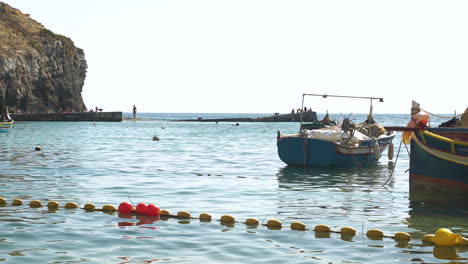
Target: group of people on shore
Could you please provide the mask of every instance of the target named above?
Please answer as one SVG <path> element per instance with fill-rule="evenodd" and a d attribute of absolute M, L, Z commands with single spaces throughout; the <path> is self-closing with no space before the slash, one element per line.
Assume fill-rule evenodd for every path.
<path fill-rule="evenodd" d="M 94 111 L 97 112 L 101 112 L 104 110 L 102 108 L 98 108 L 96 105 Z M 93 109 L 90 109 L 89 112 L 93 112 Z"/>
<path fill-rule="evenodd" d="M 292 115 L 297 114 L 303 113 L 312 112 L 312 108 L 310 108 L 304 107 L 303 109 L 299 108 L 295 109 L 292 109 L 291 112 Z"/>

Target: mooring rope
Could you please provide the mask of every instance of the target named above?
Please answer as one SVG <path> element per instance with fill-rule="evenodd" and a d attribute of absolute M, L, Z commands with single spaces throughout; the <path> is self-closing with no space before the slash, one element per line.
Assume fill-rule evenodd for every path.
<path fill-rule="evenodd" d="M 388 179 L 387 180 L 382 186 L 383 187 L 387 184 L 392 177 L 395 170 L 396 165 L 398 160 L 399 155 L 403 140 L 401 140 L 400 143 L 397 155 L 395 161 L 395 163 L 392 169 L 392 171 Z M 406 147 L 406 144 L 405 145 Z"/>
<path fill-rule="evenodd" d="M 308 139 L 308 134 L 306 133 L 304 133 L 304 137 L 305 135 L 304 140 L 304 167 L 308 166 L 307 165 L 307 148 L 308 142 L 307 137 Z"/>

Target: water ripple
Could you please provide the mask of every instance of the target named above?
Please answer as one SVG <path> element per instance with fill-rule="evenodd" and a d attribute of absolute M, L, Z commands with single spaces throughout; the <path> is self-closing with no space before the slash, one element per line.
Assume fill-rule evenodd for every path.
<path fill-rule="evenodd" d="M 255 217 L 262 221 L 275 218 L 282 221 L 285 227 L 279 230 L 271 230 L 265 227 L 249 228 L 242 224 L 220 225 L 218 221 L 206 222 L 169 219 L 122 218 L 114 214 L 86 213 L 81 210 L 50 210 L 7 205 L 0 208 L 0 260 L 12 263 L 59 263 L 76 262 L 99 263 L 144 263 L 160 261 L 175 263 L 362 263 L 388 263 L 441 262 L 443 254 L 452 254 L 421 243 L 419 238 L 441 227 L 449 227 L 458 233 L 468 236 L 468 210 L 454 206 L 412 202 L 408 192 L 408 154 L 401 153 L 393 177 L 384 188 L 393 166 L 384 155 L 377 166 L 346 169 L 288 167 L 280 161 L 276 152 L 276 131 L 279 129 L 287 133 L 297 132 L 297 124 L 285 123 L 243 123 L 237 128 L 228 123 L 167 122 L 163 114 L 150 121 L 113 123 L 17 122 L 10 133 L 2 135 L 3 147 L 0 151 L 0 195 L 10 201 L 15 198 L 34 200 L 86 203 L 91 202 L 99 206 L 125 201 L 154 203 L 173 212 L 188 210 L 194 215 L 204 212 L 211 213 L 216 220 L 223 214 L 231 214 L 241 221 L 248 217 Z M 286 227 L 293 221 L 300 221 L 309 226 L 328 224 L 334 229 L 351 226 L 360 231 L 377 227 L 390 234 L 399 231 L 409 232 L 416 238 L 406 245 L 390 239 L 372 240 L 360 234 L 354 237 L 293 231 Z M 387 124 L 406 124 L 406 115 L 394 116 L 383 116 Z M 465 261 L 468 255 L 466 250 L 456 248 L 456 261 Z M 161 141 L 152 141 L 152 137 L 157 134 Z M 38 145 L 42 147 L 41 152 L 33 149 Z"/>

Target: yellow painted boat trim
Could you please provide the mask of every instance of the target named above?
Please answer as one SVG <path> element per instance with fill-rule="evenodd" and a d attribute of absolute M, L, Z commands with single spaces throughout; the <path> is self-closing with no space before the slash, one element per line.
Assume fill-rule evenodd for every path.
<path fill-rule="evenodd" d="M 428 131 L 426 130 L 424 130 L 423 133 L 426 134 L 431 137 L 435 138 L 439 140 L 444 141 L 451 144 L 455 144 L 459 145 L 468 146 L 468 142 L 465 142 L 457 140 L 450 139 L 436 134 Z"/>
<path fill-rule="evenodd" d="M 417 144 L 424 150 L 430 154 L 442 159 L 452 162 L 460 164 L 466 166 L 468 166 L 468 158 L 466 157 L 456 155 L 447 153 L 447 152 L 442 151 L 428 147 L 424 144 L 423 144 L 413 133 L 412 138 L 415 142 Z M 426 132 L 428 131 L 424 131 L 424 133 Z"/>

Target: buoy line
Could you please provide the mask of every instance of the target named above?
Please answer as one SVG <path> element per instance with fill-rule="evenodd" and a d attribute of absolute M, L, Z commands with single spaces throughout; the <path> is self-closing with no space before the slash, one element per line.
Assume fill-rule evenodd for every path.
<path fill-rule="evenodd" d="M 158 216 L 163 219 L 165 218 L 188 219 L 198 219 L 201 221 L 212 221 L 213 217 L 207 213 L 202 213 L 197 217 L 192 216 L 191 212 L 183 211 L 179 211 L 176 215 L 172 214 L 166 209 L 161 210 L 153 204 L 140 203 L 134 208 L 129 202 L 122 202 L 118 208 L 113 205 L 107 204 L 98 209 L 93 203 L 87 203 L 81 208 L 77 203 L 71 202 L 66 202 L 62 208 L 69 209 L 82 209 L 86 211 L 100 211 L 110 213 L 115 213 L 139 216 Z M 468 239 L 460 235 L 452 232 L 446 228 L 440 228 L 433 234 L 423 235 L 422 242 L 432 243 L 438 246 L 468 246 Z M 280 220 L 274 219 L 268 220 L 266 224 L 260 223 L 258 219 L 254 218 L 248 218 L 244 221 L 239 221 L 234 217 L 230 215 L 223 215 L 217 221 L 223 224 L 233 224 L 237 223 L 244 224 L 248 226 L 265 226 L 270 229 L 275 230 L 283 228 L 283 224 Z M 354 236 L 358 233 L 353 227 L 342 227 L 339 231 L 333 230 L 327 225 L 317 225 L 313 228 L 308 228 L 303 222 L 293 222 L 289 225 L 291 230 L 302 231 L 311 231 L 325 233 L 338 233 L 344 235 Z M 410 234 L 406 232 L 397 232 L 393 235 L 385 235 L 383 231 L 378 229 L 370 229 L 365 233 L 367 237 L 374 238 L 391 238 L 400 241 L 410 241 L 412 238 Z M 46 206 L 39 200 L 33 200 L 29 202 L 29 207 L 36 208 L 47 206 L 51 210 L 57 210 L 61 208 L 60 204 L 56 201 L 49 201 Z M 21 206 L 25 204 L 22 199 L 14 199 L 11 203 L 12 206 Z M 4 198 L 0 197 L 0 207 L 8 206 L 8 201 Z"/>

